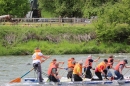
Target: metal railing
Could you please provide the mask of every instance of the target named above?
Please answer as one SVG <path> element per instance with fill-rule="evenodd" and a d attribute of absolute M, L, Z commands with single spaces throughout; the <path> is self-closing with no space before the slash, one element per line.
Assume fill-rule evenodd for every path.
<path fill-rule="evenodd" d="M 91 19 L 83 18 L 12 18 L 12 22 L 29 22 L 27 23 L 31 22 L 30 23 L 36 22 L 35 23 L 37 22 L 38 24 L 38 22 L 43 23 L 90 23 L 96 18 Z M 7 20 L 1 19 L 0 22 L 7 22 Z"/>

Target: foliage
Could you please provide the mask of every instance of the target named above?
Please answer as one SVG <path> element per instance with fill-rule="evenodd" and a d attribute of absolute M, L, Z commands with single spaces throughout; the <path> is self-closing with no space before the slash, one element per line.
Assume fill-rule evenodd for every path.
<path fill-rule="evenodd" d="M 55 14 L 55 15 L 59 17 L 59 16 L 64 17 L 82 17 L 82 9 L 84 2 L 83 0 L 39 0 L 40 6 L 40 8 L 43 8 L 45 10 Z"/>
<path fill-rule="evenodd" d="M 0 45 L 0 55 L 29 55 L 33 53 L 35 47 L 40 47 L 42 51 L 45 54 L 85 54 L 104 53 L 129 53 L 130 49 L 130 48 L 129 44 L 128 44 L 124 42 L 118 43 L 114 41 L 107 41 L 106 39 L 106 42 L 100 41 L 95 40 L 97 39 L 85 40 L 86 39 L 79 40 L 87 33 L 91 33 L 95 31 L 95 29 L 90 25 L 86 26 L 82 26 L 78 27 L 70 26 L 62 26 L 52 27 L 48 26 L 38 27 L 31 27 L 13 26 L 0 26 L 0 40 L 1 38 Z M 123 38 L 121 34 L 122 33 L 124 33 L 128 35 L 129 36 L 130 31 L 127 24 L 120 24 L 116 26 L 111 32 L 115 32 L 114 33 L 110 33 L 115 35 L 115 40 L 119 41 L 123 41 L 118 38 L 118 37 Z M 128 39 L 130 39 L 130 38 L 125 37 L 124 40 L 128 40 L 128 43 L 130 42 Z M 120 27 L 120 29 L 118 32 L 118 28 Z M 69 36 L 70 35 L 72 36 Z"/>
<path fill-rule="evenodd" d="M 97 28 L 96 32 L 97 30 L 97 40 L 99 41 L 118 42 L 125 42 L 129 44 L 130 44 L 129 42 L 130 38 L 130 27 L 129 29 L 130 25 L 130 12 L 128 11 L 130 7 L 130 1 L 124 0 L 121 1 L 123 2 L 117 3 L 113 5 L 108 4 L 104 9 L 104 13 L 101 14 L 100 12 L 98 15 L 98 19 L 95 23 L 95 27 Z M 123 5 L 125 4 L 126 6 Z"/>
<path fill-rule="evenodd" d="M 0 0 L 0 6 L 1 10 L 0 11 L 0 15 L 7 15 L 8 14 L 19 17 L 24 17 L 29 9 L 29 5 L 28 0 Z"/>

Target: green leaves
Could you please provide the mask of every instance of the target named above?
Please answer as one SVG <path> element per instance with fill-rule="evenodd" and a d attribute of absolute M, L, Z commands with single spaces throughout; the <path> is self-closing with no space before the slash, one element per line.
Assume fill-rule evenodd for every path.
<path fill-rule="evenodd" d="M 0 15 L 4 15 L 8 14 L 19 17 L 24 17 L 26 15 L 27 11 L 29 11 L 30 2 L 29 4 L 28 0 L 0 0 L 0 6 L 1 10 L 0 11 Z"/>

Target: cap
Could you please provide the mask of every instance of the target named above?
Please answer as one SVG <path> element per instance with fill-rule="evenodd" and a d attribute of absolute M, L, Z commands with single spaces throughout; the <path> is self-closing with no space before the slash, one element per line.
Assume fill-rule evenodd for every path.
<path fill-rule="evenodd" d="M 127 59 L 124 59 L 124 61 L 127 65 L 128 63 Z"/>
<path fill-rule="evenodd" d="M 89 55 L 88 58 L 92 59 L 92 55 Z"/>
<path fill-rule="evenodd" d="M 84 63 L 81 61 L 78 63 L 81 65 Z"/>

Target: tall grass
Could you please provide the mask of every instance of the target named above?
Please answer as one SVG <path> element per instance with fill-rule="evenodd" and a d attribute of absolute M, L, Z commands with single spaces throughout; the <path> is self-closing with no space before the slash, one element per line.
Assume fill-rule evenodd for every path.
<path fill-rule="evenodd" d="M 81 41 L 73 39 L 73 37 L 69 37 L 68 39 L 61 38 L 62 34 L 66 34 L 65 36 L 69 35 L 76 36 L 90 33 L 95 31 L 94 27 L 90 25 L 86 26 L 69 26 L 65 25 L 67 26 L 58 26 L 54 27 L 50 26 L 40 27 L 34 27 L 36 26 L 31 27 L 23 26 L 25 27 L 19 26 L 0 26 L 0 40 L 1 38 L 0 45 L 0 55 L 26 55 L 31 54 L 33 53 L 35 48 L 38 47 L 41 49 L 44 54 L 83 54 L 102 53 L 119 53 L 123 52 L 128 53 L 130 52 L 130 46 L 124 43 L 114 43 L 97 42 L 96 39 L 88 40 L 90 41 L 80 40 Z M 50 37 L 50 40 L 47 39 L 47 37 Z M 60 37 L 60 41 L 59 39 Z M 59 41 L 56 41 L 57 40 Z"/>

